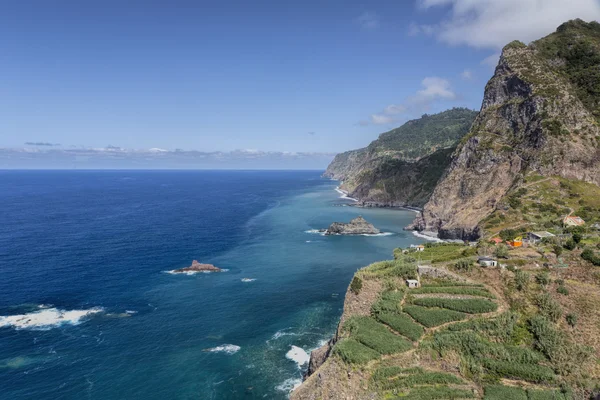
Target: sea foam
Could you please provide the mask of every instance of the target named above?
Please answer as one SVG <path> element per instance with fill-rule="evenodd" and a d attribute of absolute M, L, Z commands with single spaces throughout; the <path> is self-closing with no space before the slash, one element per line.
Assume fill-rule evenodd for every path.
<path fill-rule="evenodd" d="M 302 379 L 298 378 L 289 378 L 279 385 L 275 387 L 277 391 L 278 390 L 287 393 L 289 393 L 301 385 L 302 381 Z"/>
<path fill-rule="evenodd" d="M 438 237 L 421 233 L 417 231 L 412 231 L 413 235 L 417 237 L 425 239 L 430 241 L 437 242 L 441 243 L 442 242 L 446 242 L 443 240 L 438 238 Z"/>
<path fill-rule="evenodd" d="M 358 199 L 352 198 L 348 196 L 348 192 L 347 192 L 343 190 L 336 186 L 335 191 L 341 194 L 340 198 L 345 199 L 347 199 L 353 201 L 358 202 Z"/>
<path fill-rule="evenodd" d="M 241 347 L 236 345 L 230 344 L 225 344 L 213 348 L 209 348 L 204 350 L 204 351 L 209 352 L 222 352 L 228 354 L 234 354 L 239 351 Z"/>
<path fill-rule="evenodd" d="M 303 349 L 299 347 L 292 345 L 290 350 L 286 353 L 286 358 L 287 358 L 297 363 L 298 367 L 299 368 L 308 363 L 310 359 L 310 355 Z"/>
<path fill-rule="evenodd" d="M 78 325 L 91 315 L 103 312 L 105 310 L 100 307 L 95 307 L 87 310 L 72 310 L 68 311 L 55 308 L 49 308 L 26 314 L 6 316 L 0 316 L 0 327 L 12 327 L 18 330 L 22 329 L 47 330 L 64 325 Z"/>

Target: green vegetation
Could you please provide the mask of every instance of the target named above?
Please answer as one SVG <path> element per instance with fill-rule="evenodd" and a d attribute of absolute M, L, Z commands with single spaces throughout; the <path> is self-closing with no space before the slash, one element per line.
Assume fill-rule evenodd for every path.
<path fill-rule="evenodd" d="M 468 318 L 465 313 L 443 309 L 429 308 L 417 306 L 406 306 L 402 309 L 407 313 L 415 320 L 426 327 L 435 327 L 449 322 L 462 320 Z"/>
<path fill-rule="evenodd" d="M 455 384 L 457 385 L 464 384 L 463 380 L 451 374 L 439 372 L 433 372 L 425 371 L 420 368 L 410 368 L 406 369 L 394 366 L 392 367 L 382 367 L 375 371 L 372 378 L 378 387 L 384 390 L 388 390 L 398 388 L 408 388 L 413 386 L 445 384 Z"/>
<path fill-rule="evenodd" d="M 400 312 L 400 303 L 404 296 L 404 291 L 387 291 L 382 293 L 379 300 L 372 305 L 371 312 L 374 314 L 385 312 Z"/>
<path fill-rule="evenodd" d="M 473 314 L 484 313 L 491 312 L 497 310 L 497 304 L 491 301 L 484 299 L 461 299 L 439 298 L 420 298 L 414 300 L 413 304 L 426 307 L 436 307 L 443 308 L 455 311 Z"/>
<path fill-rule="evenodd" d="M 594 251 L 590 249 L 585 249 L 581 254 L 581 258 L 591 263 L 595 266 L 600 266 L 600 257 L 596 255 Z"/>
<path fill-rule="evenodd" d="M 490 386 L 486 386 L 484 390 L 484 400 L 508 400 L 506 399 L 515 400 L 528 400 L 526 391 L 520 388 L 500 385 L 492 385 Z"/>
<path fill-rule="evenodd" d="M 499 375 L 505 377 L 524 380 L 534 382 L 550 382 L 554 380 L 554 373 L 552 369 L 548 367 L 535 364 L 531 364 L 517 363 L 509 361 L 502 361 L 490 359 L 485 359 L 483 362 L 483 366 L 491 372 Z"/>
<path fill-rule="evenodd" d="M 461 281 L 438 278 L 423 277 L 421 280 L 421 288 L 442 287 L 458 286 L 463 287 L 484 288 L 484 284 L 476 284 L 461 282 Z M 410 291 L 414 293 L 414 290 Z"/>
<path fill-rule="evenodd" d="M 543 286 L 546 286 L 551 282 L 549 274 L 547 271 L 543 271 L 537 274 L 536 273 L 535 279 L 537 283 Z"/>
<path fill-rule="evenodd" d="M 471 390 L 461 389 L 457 389 L 442 386 L 438 387 L 423 387 L 411 389 L 409 393 L 395 399 L 410 400 L 434 400 L 441 399 L 448 400 L 472 398 L 476 397 Z"/>
<path fill-rule="evenodd" d="M 340 356 L 346 363 L 353 364 L 364 364 L 380 357 L 379 353 L 364 345 L 352 339 L 342 339 L 335 344 L 334 353 Z"/>
<path fill-rule="evenodd" d="M 417 268 L 416 264 L 405 257 L 397 258 L 399 259 L 377 262 L 372 264 L 358 272 L 359 276 L 365 279 L 374 279 L 390 277 L 398 277 L 402 279 L 416 279 L 417 275 Z"/>
<path fill-rule="evenodd" d="M 424 251 L 418 253 L 418 257 L 424 260 L 431 260 L 432 263 L 438 263 L 456 260 L 464 257 L 463 252 L 469 249 L 469 247 L 462 244 L 452 243 L 427 243 Z M 394 257 L 397 259 L 403 258 L 402 249 L 394 249 Z"/>
<path fill-rule="evenodd" d="M 411 290 L 411 294 L 421 294 L 440 293 L 462 295 L 468 295 L 484 297 L 492 299 L 496 297 L 486 289 L 481 288 L 467 287 L 456 286 L 444 287 L 436 287 L 427 286 Z"/>
<path fill-rule="evenodd" d="M 400 127 L 380 135 L 378 139 L 370 144 L 367 149 L 371 151 L 395 151 L 399 153 L 406 159 L 417 159 L 429 154 L 435 149 L 451 147 L 457 143 L 469 130 L 478 112 L 464 108 L 455 108 L 437 114 L 429 115 L 425 114 L 419 119 L 409 121 Z"/>
<path fill-rule="evenodd" d="M 567 322 L 569 326 L 574 327 L 576 326 L 578 318 L 576 314 L 570 313 L 566 315 L 566 322 Z"/>
<path fill-rule="evenodd" d="M 408 350 L 413 347 L 410 342 L 403 338 L 393 333 L 383 325 L 371 317 L 351 317 L 344 325 L 344 330 L 350 333 L 351 338 L 376 351 L 381 354 L 387 354 L 400 353 Z"/>
<path fill-rule="evenodd" d="M 515 281 L 516 289 L 520 291 L 521 291 L 525 290 L 528 286 L 530 279 L 530 278 L 529 274 L 523 271 L 519 270 L 518 269 L 515 273 Z"/>
<path fill-rule="evenodd" d="M 562 310 L 559 303 L 555 300 L 552 297 L 549 293 L 545 292 L 538 296 L 536 300 L 536 303 L 540 311 L 540 314 L 546 317 L 551 321 L 556 322 L 561 318 L 562 314 Z"/>
<path fill-rule="evenodd" d="M 352 292 L 358 295 L 359 294 L 361 289 L 362 289 L 362 280 L 360 277 L 356 276 L 354 276 L 351 282 L 350 288 Z"/>
<path fill-rule="evenodd" d="M 423 335 L 424 331 L 423 327 L 414 322 L 407 314 L 401 313 L 394 313 L 384 312 L 376 315 L 376 318 L 387 325 L 400 334 L 414 341 L 416 341 Z"/>
<path fill-rule="evenodd" d="M 557 288 L 557 292 L 560 294 L 567 296 L 569 294 L 569 290 L 563 285 L 559 285 Z"/>

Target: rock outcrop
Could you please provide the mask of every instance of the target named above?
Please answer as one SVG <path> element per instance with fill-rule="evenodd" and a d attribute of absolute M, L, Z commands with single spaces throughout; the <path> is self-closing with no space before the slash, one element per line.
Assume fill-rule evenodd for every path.
<path fill-rule="evenodd" d="M 528 46 L 519 42 L 512 42 L 504 48 L 494 75 L 486 86 L 481 110 L 470 131 L 453 155 L 452 162 L 424 208 L 422 216 L 414 223 L 418 230 L 438 231 L 440 238 L 457 239 L 477 239 L 480 235 L 479 223 L 494 211 L 502 198 L 522 184 L 523 175 L 531 171 L 544 176 L 556 176 L 600 184 L 600 152 L 598 148 L 600 137 L 599 121 L 600 79 L 600 24 L 577 20 L 563 24 L 556 32 Z"/>
<path fill-rule="evenodd" d="M 179 269 L 173 270 L 172 273 L 184 273 L 207 272 L 220 272 L 223 270 L 211 264 L 206 264 L 200 263 L 196 260 L 193 260 L 191 266 Z"/>
<path fill-rule="evenodd" d="M 428 200 L 442 174 L 451 161 L 450 156 L 459 140 L 467 133 L 477 113 L 463 108 L 458 108 L 432 115 L 425 115 L 418 119 L 410 121 L 398 128 L 382 134 L 366 148 L 338 154 L 327 168 L 324 176 L 343 181 L 340 188 L 350 193 L 350 197 L 358 199 L 360 205 L 382 207 L 401 207 L 405 206 L 422 207 Z"/>
<path fill-rule="evenodd" d="M 349 223 L 335 222 L 331 224 L 329 228 L 325 231 L 325 235 L 352 235 L 375 234 L 379 234 L 380 230 L 376 228 L 370 223 L 365 220 L 361 215 L 359 217 L 352 219 Z"/>

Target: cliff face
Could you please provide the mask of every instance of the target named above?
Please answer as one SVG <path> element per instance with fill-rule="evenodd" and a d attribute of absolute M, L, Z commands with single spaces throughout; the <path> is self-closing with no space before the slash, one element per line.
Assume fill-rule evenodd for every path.
<path fill-rule="evenodd" d="M 504 48 L 494 75 L 486 86 L 481 111 L 453 157 L 452 162 L 424 208 L 423 215 L 415 224 L 419 230 L 438 231 L 441 238 L 476 239 L 480 234 L 478 224 L 493 211 L 503 196 L 521 185 L 524 173 L 534 171 L 544 176 L 557 176 L 600 184 L 600 153 L 598 146 L 600 135 L 597 118 L 600 96 L 600 24 L 571 21 L 558 28 L 557 32 L 528 46 L 515 41 Z"/>
<path fill-rule="evenodd" d="M 453 109 L 434 115 L 425 115 L 419 119 L 410 121 L 398 128 L 383 134 L 366 148 L 338 154 L 326 170 L 324 176 L 343 181 L 341 187 L 366 206 L 423 206 L 428 199 L 443 172 L 449 164 L 453 146 L 466 134 L 477 112 L 466 109 Z"/>

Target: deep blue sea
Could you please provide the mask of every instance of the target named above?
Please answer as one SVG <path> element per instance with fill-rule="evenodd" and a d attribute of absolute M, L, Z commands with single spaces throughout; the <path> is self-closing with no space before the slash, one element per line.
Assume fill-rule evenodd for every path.
<path fill-rule="evenodd" d="M 306 354 L 332 335 L 342 310 L 345 291 L 355 270 L 374 261 L 391 258 L 393 248 L 421 241 L 402 229 L 415 215 L 408 211 L 357 208 L 335 191 L 336 182 L 322 179 L 317 171 L 0 171 L 0 399 L 284 399 L 301 378 Z M 310 231 L 337 221 L 347 221 L 360 214 L 390 236 L 325 237 Z M 190 265 L 193 258 L 229 270 L 212 274 L 175 275 L 165 272 Z"/>

